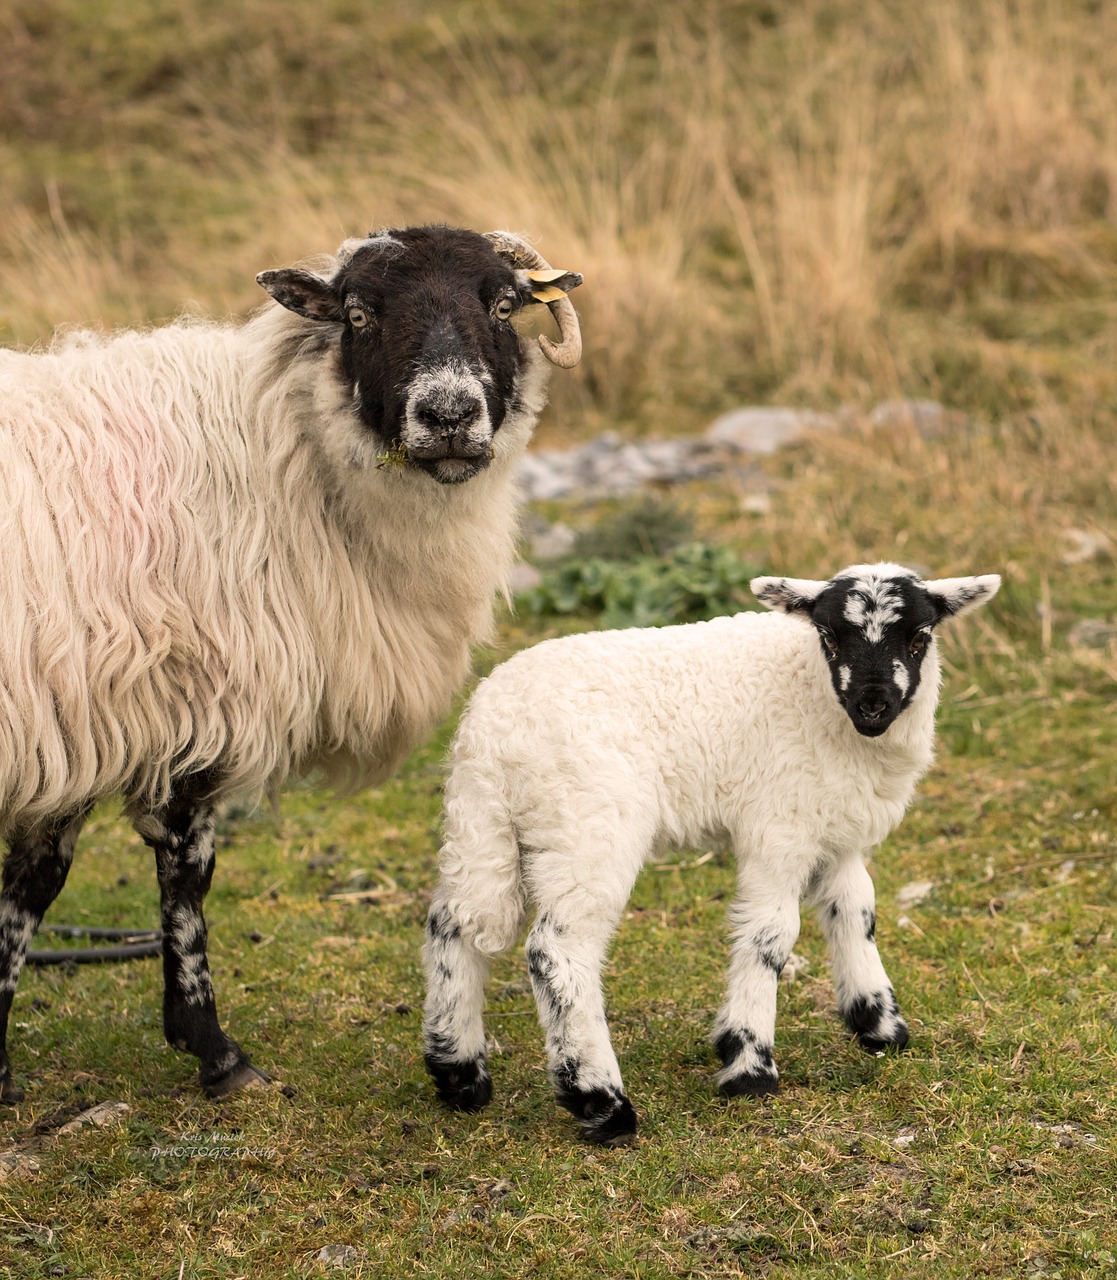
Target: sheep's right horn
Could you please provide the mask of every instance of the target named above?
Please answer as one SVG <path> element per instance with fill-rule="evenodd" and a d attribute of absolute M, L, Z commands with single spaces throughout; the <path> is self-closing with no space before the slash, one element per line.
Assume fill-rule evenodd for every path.
<path fill-rule="evenodd" d="M 559 367 L 570 368 L 580 362 L 582 347 L 579 322 L 572 304 L 563 291 L 556 288 L 552 291 L 559 296 L 549 297 L 545 300 L 560 329 L 561 342 L 556 344 L 544 335 L 538 336 L 539 345 L 547 359 Z M 548 272 L 552 269 L 535 248 L 519 237 L 507 231 L 494 231 L 484 234 L 497 253 L 514 267 L 534 272 Z M 582 283 L 582 278 L 574 273 L 562 273 L 574 277 L 573 288 Z"/>

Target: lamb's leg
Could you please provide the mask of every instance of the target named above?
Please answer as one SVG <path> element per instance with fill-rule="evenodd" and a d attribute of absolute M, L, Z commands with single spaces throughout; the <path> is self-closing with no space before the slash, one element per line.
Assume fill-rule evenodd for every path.
<path fill-rule="evenodd" d="M 778 979 L 799 933 L 799 882 L 790 880 L 785 869 L 745 861 L 738 869 L 738 896 L 729 912 L 731 944 L 726 996 L 716 1020 L 712 1038 L 723 1065 L 717 1076 L 721 1092 L 727 1096 L 772 1093 L 778 1090 L 778 1072 L 774 1059 L 774 1038 Z"/>
<path fill-rule="evenodd" d="M 161 898 L 164 983 L 163 1021 L 166 1039 L 173 1047 L 192 1053 L 200 1059 L 200 1082 L 208 1096 L 217 1097 L 270 1078 L 253 1066 L 245 1052 L 220 1028 L 207 957 L 207 933 L 202 907 L 214 870 L 214 825 L 212 804 L 186 786 L 158 813 L 137 819 L 135 825 L 143 839 L 154 851 Z"/>
<path fill-rule="evenodd" d="M 841 1014 L 863 1048 L 870 1052 L 879 1052 L 888 1047 L 902 1048 L 908 1041 L 908 1028 L 900 1013 L 892 985 L 882 964 L 875 941 L 875 897 L 872 879 L 859 856 L 842 860 L 823 875 L 814 892 L 819 918 L 830 948 L 833 976 Z"/>
<path fill-rule="evenodd" d="M 618 901 L 607 902 L 603 893 L 595 899 L 593 912 L 551 906 L 539 916 L 527 939 L 526 948 L 530 977 L 546 1042 L 549 1069 L 559 1103 L 573 1113 L 588 1140 L 605 1145 L 624 1145 L 635 1140 L 638 1117 L 625 1094 L 619 1066 L 610 1041 L 600 978 L 607 946 L 624 906 L 629 885 L 621 888 Z"/>
<path fill-rule="evenodd" d="M 77 838 L 86 816 L 83 812 L 35 834 L 12 838 L 3 866 L 0 894 L 0 1103 L 17 1103 L 24 1095 L 13 1083 L 6 1045 L 7 1026 L 15 991 L 30 941 L 47 910 L 62 889 L 70 867 Z"/>
<path fill-rule="evenodd" d="M 423 953 L 427 977 L 427 989 L 423 1025 L 424 1061 L 435 1082 L 439 1096 L 450 1106 L 463 1111 L 477 1111 L 488 1104 L 492 1096 L 492 1082 L 486 1067 L 485 1038 L 482 1018 L 484 985 L 489 971 L 489 958 L 461 935 L 461 929 L 437 891 L 428 915 Z"/>

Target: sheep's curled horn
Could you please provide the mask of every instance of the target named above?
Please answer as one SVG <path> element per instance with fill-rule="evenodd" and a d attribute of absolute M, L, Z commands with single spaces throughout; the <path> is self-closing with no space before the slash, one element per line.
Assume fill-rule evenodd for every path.
<path fill-rule="evenodd" d="M 543 334 L 537 339 L 546 358 L 558 367 L 571 368 L 579 362 L 582 352 L 582 344 L 578 319 L 571 301 L 565 296 L 546 303 L 558 325 L 562 340 L 557 345 Z M 550 266 L 534 248 L 519 237 L 507 231 L 493 231 L 484 234 L 497 253 L 514 267 L 529 270 L 551 270 Z"/>

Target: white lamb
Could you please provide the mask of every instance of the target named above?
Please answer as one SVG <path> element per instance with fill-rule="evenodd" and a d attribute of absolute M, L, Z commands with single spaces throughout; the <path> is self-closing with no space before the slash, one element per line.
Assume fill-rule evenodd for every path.
<path fill-rule="evenodd" d="M 862 859 L 899 822 L 932 756 L 940 671 L 934 638 L 937 623 L 986 603 L 1001 585 L 997 575 L 928 581 L 895 564 L 850 567 L 829 582 L 770 577 L 754 579 L 751 589 L 774 614 L 745 613 L 688 626 L 584 634 L 548 641 L 513 657 L 480 684 L 460 724 L 446 796 L 441 878 L 432 902 L 424 951 L 429 987 L 424 1020 L 424 1057 L 443 1100 L 461 1110 L 477 1110 L 491 1099 L 481 1012 L 490 958 L 515 942 L 529 900 L 539 908 L 525 948 L 556 1095 L 592 1141 L 617 1145 L 634 1139 L 637 1124 L 609 1038 L 599 977 L 606 949 L 641 867 L 657 847 L 698 842 L 714 831 L 729 834 L 738 863 L 727 993 L 713 1029 L 722 1092 L 732 1095 L 774 1091 L 779 1079 L 773 1056 L 777 980 L 800 930 L 799 900 L 815 904 L 830 947 L 839 1008 L 863 1048 L 903 1047 L 909 1035 L 875 945 L 874 887 Z"/>

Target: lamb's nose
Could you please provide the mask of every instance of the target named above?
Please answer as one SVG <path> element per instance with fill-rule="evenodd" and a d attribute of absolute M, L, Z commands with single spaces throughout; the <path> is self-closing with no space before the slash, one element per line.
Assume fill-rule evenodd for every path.
<path fill-rule="evenodd" d="M 866 719 L 871 720 L 879 719 L 888 709 L 889 703 L 878 693 L 870 692 L 861 696 L 858 702 L 858 710 Z"/>

